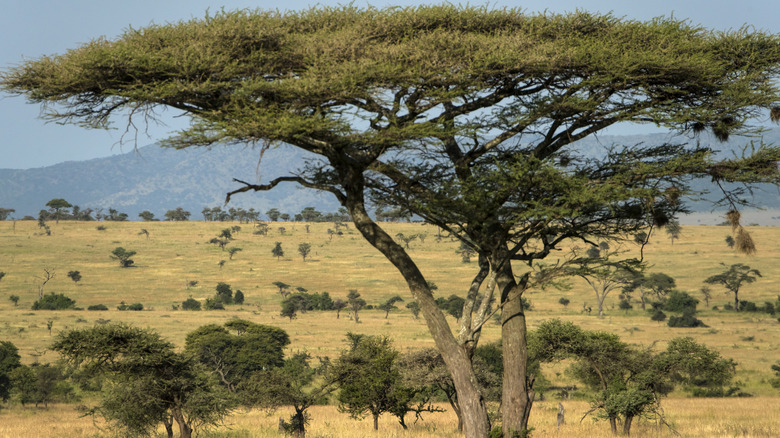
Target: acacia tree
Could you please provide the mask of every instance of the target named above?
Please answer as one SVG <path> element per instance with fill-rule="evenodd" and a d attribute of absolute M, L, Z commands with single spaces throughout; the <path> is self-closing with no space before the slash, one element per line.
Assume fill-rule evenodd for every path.
<path fill-rule="evenodd" d="M 59 333 L 51 349 L 58 352 L 72 364 L 84 368 L 91 373 L 100 373 L 111 381 L 110 389 L 105 392 L 99 406 L 90 412 L 95 415 L 100 415 L 115 426 L 134 434 L 150 434 L 162 422 L 165 426 L 169 437 L 173 436 L 173 421 L 178 424 L 181 438 L 189 438 L 199 425 L 217 424 L 230 412 L 232 404 L 230 398 L 208 379 L 198 368 L 191 358 L 175 351 L 173 344 L 165 341 L 155 332 L 119 324 L 97 325 L 90 329 L 72 330 Z"/>
<path fill-rule="evenodd" d="M 46 205 L 50 210 L 52 212 L 57 224 L 61 217 L 63 212 L 67 213 L 67 209 L 74 206 L 62 198 L 56 198 L 47 202 Z"/>
<path fill-rule="evenodd" d="M 753 269 L 744 264 L 738 263 L 732 265 L 722 273 L 711 276 L 706 279 L 704 283 L 711 284 L 719 284 L 725 287 L 728 291 L 734 295 L 735 310 L 740 312 L 740 307 L 739 292 L 743 284 L 754 283 L 761 274 L 757 269 Z"/>
<path fill-rule="evenodd" d="M 346 209 L 359 232 L 392 262 L 407 282 L 458 389 L 467 436 L 487 436 L 490 423 L 472 371 L 471 353 L 490 314 L 493 294 L 501 313 L 504 367 L 502 417 L 505 436 L 526 429 L 533 397 L 532 377 L 527 375 L 523 294 L 538 278 L 530 273 L 515 276 L 510 260 L 533 264 L 570 240 L 621 238 L 665 224 L 682 210 L 691 177 L 705 176 L 721 182 L 777 182 L 778 148 L 761 146 L 739 158 L 715 162 L 710 146 L 679 144 L 616 147 L 598 157 L 584 157 L 575 142 L 620 122 L 651 123 L 682 132 L 712 131 L 720 140 L 744 130 L 751 117 L 779 104 L 775 79 L 780 63 L 780 41 L 776 36 L 748 30 L 725 33 L 708 31 L 676 19 L 657 19 L 646 23 L 587 13 L 530 15 L 516 9 L 494 10 L 446 5 L 380 9 L 348 6 L 290 13 L 257 11 L 222 12 L 204 19 L 131 30 L 115 40 L 98 40 L 60 56 L 27 61 L 2 73 L 0 84 L 8 93 L 26 95 L 31 102 L 60 105 L 47 118 L 104 128 L 116 111 L 153 118 L 155 107 L 173 107 L 193 116 L 193 125 L 166 143 L 177 148 L 235 142 L 282 142 L 315 154 L 296 173 L 261 184 L 244 183 L 232 193 L 270 189 L 286 181 L 332 193 Z M 422 271 L 402 246 L 367 214 L 366 203 L 373 194 L 385 205 L 412 213 L 443 229 L 475 251 L 480 258 L 473 280 L 464 287 L 464 310 L 454 331 L 438 308 Z M 724 203 L 739 206 L 739 192 L 725 192 Z M 780 118 L 780 109 L 771 110 L 772 119 Z M 475 305 L 478 292 L 487 298 Z"/>

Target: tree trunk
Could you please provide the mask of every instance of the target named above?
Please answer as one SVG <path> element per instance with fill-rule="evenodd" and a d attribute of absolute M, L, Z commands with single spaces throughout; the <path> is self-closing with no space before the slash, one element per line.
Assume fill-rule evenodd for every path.
<path fill-rule="evenodd" d="M 738 295 L 738 292 L 735 291 L 734 293 L 735 299 L 734 297 L 735 303 L 735 309 L 738 313 L 740 310 Z"/>
<path fill-rule="evenodd" d="M 187 423 L 180 408 L 176 407 L 171 410 L 172 415 L 174 419 L 177 423 L 179 427 L 180 431 L 180 438 L 191 438 L 192 434 L 192 429 Z"/>
<path fill-rule="evenodd" d="M 613 435 L 617 435 L 618 434 L 617 423 L 616 418 L 613 417 L 609 418 L 610 426 Z"/>
<path fill-rule="evenodd" d="M 348 210 L 356 227 L 367 241 L 381 252 L 398 270 L 406 281 L 411 293 L 419 305 L 435 344 L 452 376 L 464 420 L 464 429 L 466 438 L 483 438 L 489 435 L 490 426 L 486 407 L 473 370 L 471 359 L 466 350 L 456 340 L 444 315 L 436 304 L 427 282 L 417 266 L 400 245 L 368 216 L 363 201 L 363 187 L 361 182 L 351 181 L 343 185 L 347 193 L 346 199 L 341 198 L 342 203 Z M 363 175 L 357 175 L 353 179 L 361 179 Z"/>
<path fill-rule="evenodd" d="M 630 435 L 630 431 L 632 423 L 633 417 L 634 416 L 630 416 L 626 415 L 625 421 L 623 425 L 623 434 L 627 436 Z"/>
<path fill-rule="evenodd" d="M 173 420 L 169 418 L 163 420 L 163 423 L 166 430 L 167 436 L 169 438 L 173 438 Z"/>
<path fill-rule="evenodd" d="M 524 288 L 515 282 L 511 269 L 503 269 L 498 278 L 498 282 L 501 292 L 503 306 L 502 311 L 502 344 L 504 369 L 501 407 L 502 411 L 503 433 L 505 437 L 511 437 L 522 433 L 527 430 L 528 420 L 534 396 L 531 382 L 527 375 L 527 364 L 526 321 L 521 299 Z"/>
<path fill-rule="evenodd" d="M 378 421 L 379 415 L 377 414 L 373 414 L 373 426 L 375 431 L 379 430 L 378 429 Z"/>

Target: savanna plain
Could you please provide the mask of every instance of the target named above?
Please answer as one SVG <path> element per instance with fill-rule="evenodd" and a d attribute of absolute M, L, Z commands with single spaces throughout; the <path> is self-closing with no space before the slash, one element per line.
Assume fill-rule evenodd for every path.
<path fill-rule="evenodd" d="M 280 316 L 282 297 L 274 281 L 316 292 L 328 292 L 333 299 L 345 299 L 349 290 L 356 290 L 373 307 L 396 295 L 413 301 L 401 277 L 383 256 L 367 244 L 352 227 L 342 228 L 343 234 L 328 233 L 333 223 L 269 222 L 267 235 L 254 234 L 255 225 L 226 222 L 50 222 L 51 235 L 44 234 L 34 221 L 4 221 L 0 223 L 0 271 L 7 273 L 0 281 L 0 339 L 17 345 L 23 363 L 55 362 L 59 355 L 47 349 L 58 332 L 111 321 L 152 329 L 181 348 L 187 333 L 204 324 L 221 324 L 236 317 L 285 329 L 291 339 L 287 354 L 305 351 L 312 355 L 334 358 L 346 348 L 346 332 L 389 336 L 400 353 L 434 346 L 423 319 L 416 319 L 402 302 L 387 317 L 381 309 L 363 309 L 357 324 L 345 309 L 337 320 L 335 311 L 299 313 L 294 320 Z M 708 327 L 670 329 L 665 322 L 652 321 L 636 302 L 631 310 L 618 309 L 618 291 L 606 297 L 604 318 L 596 317 L 596 296 L 584 281 L 572 278 L 568 289 L 531 290 L 525 294 L 532 307 L 527 318 L 531 329 L 554 317 L 588 329 L 617 333 L 624 341 L 661 350 L 672 337 L 689 336 L 737 362 L 735 385 L 751 397 L 691 398 L 680 389 L 662 401 L 667 420 L 683 437 L 780 437 L 780 395 L 768 382 L 775 376 L 770 366 L 780 361 L 780 324 L 775 314 L 722 310 L 734 299 L 722 288 L 711 284 L 712 295 L 706 307 L 700 290 L 706 278 L 737 262 L 760 270 L 762 277 L 740 289 L 740 298 L 757 303 L 776 302 L 780 293 L 780 227 L 748 227 L 759 250 L 754 256 L 738 255 L 723 241 L 732 231 L 726 226 L 684 226 L 679 239 L 672 241 L 662 232 L 656 232 L 643 252 L 652 272 L 663 272 L 675 278 L 677 287 L 700 300 L 698 316 Z M 379 432 L 374 432 L 371 417 L 355 421 L 332 404 L 312 407 L 308 437 L 457 437 L 456 418 L 452 412 L 428 413 L 404 431 L 390 415 L 380 418 Z M 476 269 L 475 262 L 464 263 L 456 252 L 460 243 L 438 236 L 436 227 L 415 223 L 385 223 L 390 234 L 426 235 L 410 243 L 410 252 L 428 280 L 438 285 L 438 296 L 463 295 Z M 52 404 L 45 408 L 7 404 L 0 412 L 0 437 L 92 437 L 114 436 L 102 424 L 80 414 L 76 406 L 92 402 L 87 398 L 72 404 Z M 530 422 L 535 437 L 611 436 L 608 423 L 588 417 L 580 420 L 589 409 L 586 391 L 576 391 L 572 398 L 560 401 L 552 392 L 535 403 Z M 207 437 L 278 437 L 277 421 L 291 414 L 284 411 L 237 410 L 218 428 L 198 433 Z M 181 302 L 191 297 L 201 301 L 213 296 L 220 281 L 245 294 L 245 303 L 211 311 L 180 311 Z M 55 274 L 43 287 L 43 293 L 62 293 L 75 300 L 79 309 L 103 303 L 109 310 L 31 311 L 47 272 Z M 543 373 L 556 386 L 576 385 L 565 372 L 566 362 L 543 366 Z M 632 428 L 632 436 L 675 436 L 673 431 L 644 419 Z M 226 228 L 240 226 L 229 246 L 243 249 L 232 256 L 209 241 Z M 135 252 L 133 267 L 123 268 L 109 256 L 116 246 Z M 493 321 L 485 326 L 481 342 L 497 341 L 501 328 Z M 559 400 L 566 409 L 566 424 L 555 427 Z M 143 303 L 143 311 L 117 311 L 121 303 Z M 296 249 L 300 243 L 309 243 L 312 249 L 305 262 Z M 271 251 L 279 241 L 286 255 L 276 258 Z M 83 278 L 75 283 L 66 274 L 77 269 Z M 560 301 L 562 296 L 570 301 L 565 307 Z M 8 297 L 19 296 L 17 304 Z"/>

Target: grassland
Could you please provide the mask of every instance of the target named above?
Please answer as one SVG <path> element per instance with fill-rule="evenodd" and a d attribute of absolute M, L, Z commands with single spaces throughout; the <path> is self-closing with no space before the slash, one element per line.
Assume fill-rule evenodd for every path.
<path fill-rule="evenodd" d="M 415 320 L 403 304 L 386 319 L 383 311 L 363 310 L 358 325 L 344 311 L 338 320 L 334 312 L 308 312 L 291 321 L 279 316 L 281 296 L 273 282 L 280 281 L 315 292 L 328 291 L 333 298 L 345 298 L 348 290 L 355 289 L 373 306 L 396 294 L 412 300 L 401 277 L 387 261 L 352 229 L 331 239 L 326 230 L 334 225 L 325 223 L 304 224 L 298 223 L 271 223 L 267 236 L 252 234 L 252 225 L 208 222 L 129 222 L 121 223 L 69 222 L 51 223 L 52 236 L 43 235 L 35 222 L 0 222 L 0 270 L 7 274 L 0 282 L 0 339 L 12 341 L 19 348 L 25 362 L 57 360 L 56 355 L 45 348 L 60 330 L 89 326 L 100 320 L 122 321 L 156 330 L 180 346 L 186 333 L 201 325 L 238 317 L 283 328 L 291 335 L 291 351 L 305 350 L 316 356 L 336 356 L 343 348 L 346 331 L 390 336 L 400 351 L 433 345 L 423 320 Z M 663 348 L 665 341 L 678 336 L 691 336 L 738 362 L 737 382 L 742 389 L 758 397 L 743 399 L 686 399 L 677 393 L 663 403 L 668 415 L 684 436 L 780 436 L 780 418 L 762 416 L 761 412 L 778 412 L 780 400 L 768 383 L 771 365 L 780 359 L 780 324 L 774 316 L 758 313 L 739 313 L 701 308 L 700 317 L 709 328 L 674 329 L 653 321 L 638 306 L 627 312 L 617 310 L 618 295 L 607 297 L 605 319 L 581 312 L 584 305 L 595 306 L 595 297 L 583 282 L 573 280 L 571 290 L 529 291 L 528 297 L 534 306 L 528 317 L 531 329 L 545 319 L 560 317 L 586 328 L 614 332 L 629 342 Z M 644 252 L 654 271 L 675 276 L 679 288 L 699 298 L 704 279 L 733 263 L 745 263 L 760 270 L 764 277 L 743 289 L 739 298 L 760 303 L 776 300 L 780 290 L 780 228 L 750 228 L 759 250 L 753 257 L 738 256 L 723 243 L 731 229 L 717 226 L 687 226 L 674 245 L 662 234 L 656 235 Z M 461 294 L 476 265 L 462 262 L 455 252 L 459 244 L 448 239 L 436 240 L 436 228 L 420 224 L 387 224 L 390 233 L 428 233 L 424 242 L 412 241 L 410 251 L 428 279 L 438 285 L 438 295 Z M 1 412 L 0 436 L 41 436 L 34 431 L 50 422 L 63 430 L 49 436 L 85 436 L 98 432 L 89 419 L 82 419 L 67 405 L 43 411 L 14 408 Z M 587 408 L 585 401 L 566 401 L 569 423 L 560 431 L 554 430 L 554 402 L 537 403 L 531 418 L 537 436 L 607 436 L 608 428 L 605 423 L 577 422 Z M 217 282 L 225 282 L 245 293 L 247 302 L 224 311 L 196 312 L 172 309 L 190 296 L 202 300 L 213 295 Z M 366 436 L 370 422 L 357 423 L 327 406 L 313 413 L 312 436 Z M 45 268 L 55 271 L 55 277 L 44 286 L 44 292 L 64 293 L 74 299 L 79 307 L 105 303 L 109 311 L 31 311 Z M 260 412 L 241 412 L 231 418 L 232 430 L 214 436 L 276 437 L 276 418 Z M 456 436 L 449 414 L 432 415 L 405 433 L 388 418 L 382 436 Z M 206 242 L 234 224 L 242 227 L 228 247 L 243 248 L 230 260 L 226 252 Z M 136 252 L 134 268 L 123 268 L 108 256 L 117 245 Z M 734 299 L 714 286 L 710 306 L 721 307 Z M 558 364 L 545 371 L 555 383 L 571 383 Z M 314 250 L 305 263 L 297 252 L 298 243 L 309 242 Z M 144 312 L 115 310 L 120 302 L 144 304 Z M 656 436 L 657 430 L 645 422 L 636 429 L 636 436 Z M 483 340 L 498 339 L 498 325 L 487 324 Z M 270 252 L 276 242 L 281 242 L 286 255 L 279 261 Z M 76 284 L 66 274 L 75 269 L 84 277 Z M 11 294 L 21 297 L 16 307 L 8 298 Z M 558 303 L 561 296 L 572 302 L 565 308 Z M 46 327 L 52 320 L 52 334 Z"/>

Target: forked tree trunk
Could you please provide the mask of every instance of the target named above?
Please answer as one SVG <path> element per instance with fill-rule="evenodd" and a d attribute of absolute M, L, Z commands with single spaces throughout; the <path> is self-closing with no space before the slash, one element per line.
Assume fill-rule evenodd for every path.
<path fill-rule="evenodd" d="M 363 201 L 363 188 L 361 183 L 343 184 L 348 196 L 340 200 L 348 210 L 356 227 L 370 244 L 376 248 L 395 266 L 405 279 L 413 296 L 417 301 L 436 346 L 452 376 L 464 422 L 464 430 L 466 438 L 483 438 L 489 435 L 490 426 L 486 407 L 473 370 L 471 359 L 466 350 L 456 340 L 444 315 L 436 304 L 427 282 L 414 262 L 400 245 L 368 216 Z"/>
<path fill-rule="evenodd" d="M 627 436 L 630 435 L 630 431 L 633 419 L 633 416 L 626 416 L 625 421 L 623 427 L 623 434 Z"/>
<path fill-rule="evenodd" d="M 171 410 L 172 417 L 177 423 L 179 427 L 180 433 L 181 438 L 192 438 L 192 428 L 188 425 L 186 420 L 180 408 L 176 407 Z"/>

